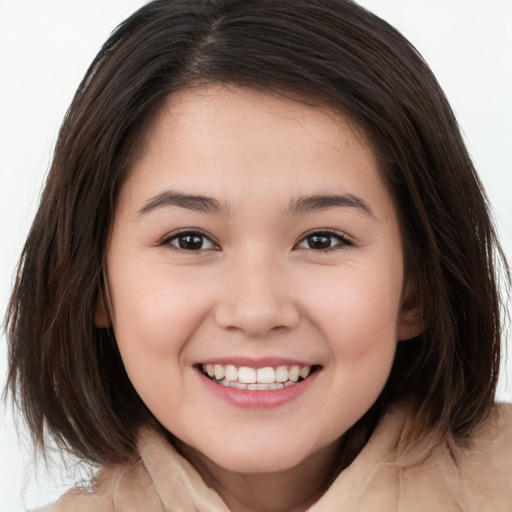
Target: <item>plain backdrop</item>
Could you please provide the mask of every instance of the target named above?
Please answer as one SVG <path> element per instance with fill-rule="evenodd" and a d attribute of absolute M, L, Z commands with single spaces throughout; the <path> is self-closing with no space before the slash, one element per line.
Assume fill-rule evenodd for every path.
<path fill-rule="evenodd" d="M 145 2 L 137 0 L 0 0 L 0 312 L 5 311 L 12 283 L 12 275 L 35 210 L 60 123 L 82 76 L 102 43 L 117 24 Z M 493 206 L 497 224 L 508 256 L 512 255 L 512 33 L 512 0 L 359 0 L 362 4 L 391 23 L 405 34 L 421 52 L 436 74 L 454 109 Z M 54 500 L 74 479 L 57 465 L 46 469 L 40 466 L 38 479 L 34 479 L 33 456 L 26 444 L 17 440 L 12 412 L 2 404 L 0 408 L 0 512 L 17 512 Z M 505 374 L 512 375 L 512 364 L 509 360 L 500 382 L 499 399 L 510 401 L 512 396 Z M 3 387 L 6 365 L 5 335 L 0 341 L 0 382 Z M 21 426 L 21 441 L 27 437 Z"/>

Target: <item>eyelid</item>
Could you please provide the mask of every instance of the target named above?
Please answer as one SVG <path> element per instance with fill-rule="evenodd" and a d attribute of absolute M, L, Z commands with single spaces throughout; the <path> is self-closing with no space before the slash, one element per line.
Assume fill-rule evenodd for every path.
<path fill-rule="evenodd" d="M 182 228 L 175 231 L 168 233 L 157 242 L 157 246 L 168 246 L 169 248 L 180 252 L 193 253 L 203 252 L 209 250 L 220 250 L 220 246 L 213 236 L 201 229 L 197 228 Z M 295 244 L 294 249 L 303 249 L 315 252 L 325 252 L 344 247 L 354 246 L 355 242 L 344 232 L 329 228 L 315 228 L 303 234 L 297 243 Z M 204 249 L 190 250 L 180 248 L 171 243 L 174 239 L 187 234 L 191 235 L 194 234 L 203 237 L 209 241 L 214 247 Z M 307 238 L 316 235 L 322 234 L 331 236 L 341 242 L 325 249 L 302 248 L 298 246 L 307 239 Z"/>
<path fill-rule="evenodd" d="M 315 252 L 324 252 L 334 250 L 339 248 L 355 246 L 356 245 L 352 238 L 344 232 L 340 231 L 330 228 L 316 228 L 309 231 L 302 235 L 298 242 L 295 244 L 294 248 L 307 250 Z M 307 239 L 307 238 L 317 234 L 326 234 L 341 241 L 340 243 L 330 247 L 323 249 L 302 248 L 298 246 Z"/>
<path fill-rule="evenodd" d="M 210 250 L 219 250 L 220 246 L 213 236 L 201 229 L 197 228 L 182 228 L 171 232 L 167 234 L 163 237 L 157 243 L 158 246 L 167 246 L 171 249 L 179 252 L 190 253 L 195 253 L 202 252 Z M 183 249 L 171 244 L 171 241 L 181 236 L 188 234 L 194 234 L 203 237 L 209 241 L 214 247 L 205 249 L 191 250 Z"/>

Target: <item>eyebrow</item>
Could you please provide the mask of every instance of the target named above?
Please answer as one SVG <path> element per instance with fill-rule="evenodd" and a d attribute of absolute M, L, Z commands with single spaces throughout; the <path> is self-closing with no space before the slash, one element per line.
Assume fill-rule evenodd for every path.
<path fill-rule="evenodd" d="M 138 215 L 141 216 L 157 209 L 165 207 L 179 207 L 203 213 L 213 213 L 218 214 L 223 212 L 227 209 L 222 206 L 220 202 L 213 198 L 201 195 L 193 195 L 167 190 L 149 199 L 138 211 Z"/>
<path fill-rule="evenodd" d="M 167 190 L 149 199 L 138 211 L 138 217 L 160 208 L 169 207 L 179 207 L 202 213 L 209 213 L 216 214 L 229 213 L 228 208 L 224 206 L 217 200 L 208 196 L 187 194 L 176 191 Z M 288 215 L 298 215 L 335 208 L 344 207 L 354 208 L 374 218 L 375 215 L 367 203 L 362 199 L 352 194 L 314 194 L 300 197 L 294 200 L 291 200 L 285 213 Z"/>
<path fill-rule="evenodd" d="M 345 207 L 354 208 L 370 216 L 375 218 L 375 214 L 367 203 L 362 199 L 352 194 L 318 194 L 314 195 L 303 196 L 295 200 L 290 201 L 286 214 L 297 215 L 334 208 Z"/>

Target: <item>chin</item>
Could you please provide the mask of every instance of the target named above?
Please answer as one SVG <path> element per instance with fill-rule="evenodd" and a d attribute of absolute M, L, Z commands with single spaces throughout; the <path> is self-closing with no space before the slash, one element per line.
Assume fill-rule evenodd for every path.
<path fill-rule="evenodd" d="M 231 472 L 242 474 L 259 474 L 280 472 L 290 470 L 298 466 L 309 458 L 313 453 L 303 451 L 305 445 L 284 447 L 282 442 L 277 446 L 268 444 L 265 446 L 254 444 L 249 441 L 245 447 L 231 445 L 227 450 L 224 446 L 222 450 L 211 450 L 206 449 L 200 451 L 215 465 Z"/>

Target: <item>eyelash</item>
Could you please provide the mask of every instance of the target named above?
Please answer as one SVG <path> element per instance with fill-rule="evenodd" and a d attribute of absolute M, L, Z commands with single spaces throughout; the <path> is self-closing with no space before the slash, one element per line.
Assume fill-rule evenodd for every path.
<path fill-rule="evenodd" d="M 178 232 L 173 233 L 162 240 L 159 244 L 161 246 L 167 245 L 173 250 L 184 252 L 190 252 L 190 253 L 213 249 L 218 250 L 219 246 L 210 236 L 199 230 L 190 229 L 186 229 Z M 174 245 L 172 242 L 174 241 L 178 241 L 180 237 L 197 237 L 202 239 L 203 241 L 200 248 L 196 249 L 188 249 Z M 204 244 L 204 240 L 208 240 L 212 247 L 205 249 L 202 246 Z"/>
<path fill-rule="evenodd" d="M 335 239 L 339 242 L 326 248 L 316 249 L 308 248 L 304 248 L 304 249 L 313 251 L 319 253 L 326 253 L 330 252 L 344 248 L 354 246 L 354 242 L 344 233 L 328 229 L 318 229 L 305 234 L 301 239 L 298 244 L 296 244 L 295 248 L 300 248 L 299 245 L 304 242 L 309 238 L 311 238 L 315 236 L 320 237 L 322 236 L 328 238 Z"/>
<path fill-rule="evenodd" d="M 346 247 L 354 246 L 354 242 L 343 233 L 328 229 L 318 229 L 305 234 L 294 247 L 294 249 L 304 249 L 319 253 L 326 253 Z M 170 235 L 163 239 L 159 244 L 161 247 L 165 245 L 176 251 L 193 253 L 208 250 L 218 250 L 219 246 L 210 236 L 198 230 L 194 230 L 190 229 L 177 232 Z M 332 244 L 332 239 L 335 239 L 339 242 L 326 248 L 321 248 L 315 249 L 311 247 L 301 247 L 299 245 L 314 237 L 319 237 L 330 238 Z M 172 244 L 175 240 L 178 243 L 179 237 L 196 237 L 201 239 L 201 247 L 194 249 L 189 249 Z M 204 240 L 207 240 L 213 247 L 203 248 Z"/>

